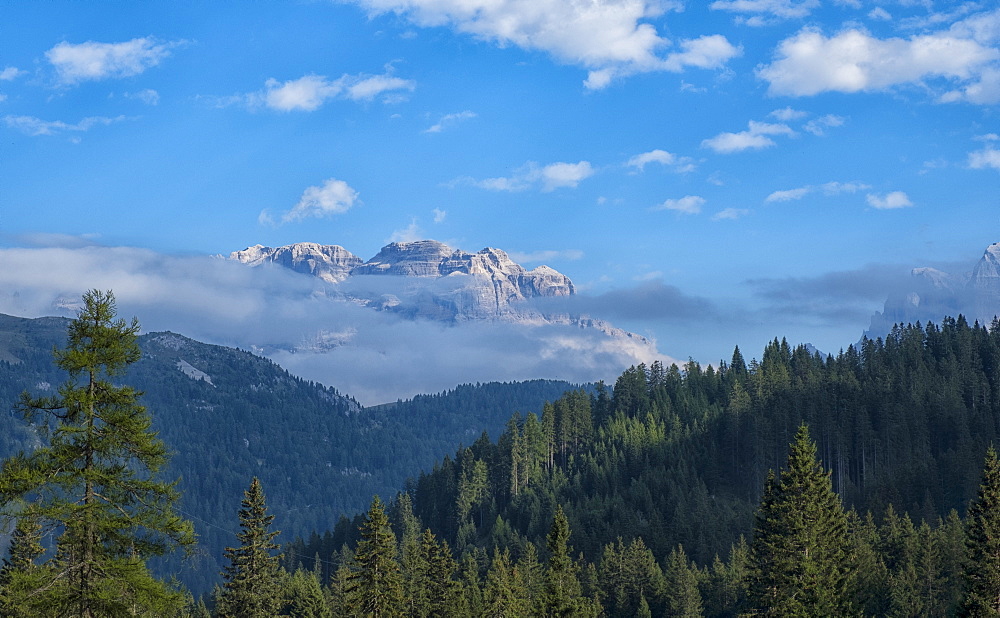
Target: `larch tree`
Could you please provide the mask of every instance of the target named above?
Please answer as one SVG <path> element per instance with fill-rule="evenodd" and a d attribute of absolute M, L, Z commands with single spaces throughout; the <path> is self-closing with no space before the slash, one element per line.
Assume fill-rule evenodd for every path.
<path fill-rule="evenodd" d="M 275 553 L 279 546 L 273 541 L 280 532 L 269 530 L 275 516 L 267 513 L 266 500 L 259 479 L 254 477 L 244 495 L 239 513 L 241 532 L 236 534 L 241 546 L 226 548 L 225 556 L 231 563 L 224 568 L 223 575 L 225 579 L 224 589 L 218 601 L 217 614 L 223 618 L 270 618 L 277 614 L 281 601 L 281 583 L 280 556 Z"/>
<path fill-rule="evenodd" d="M 829 475 L 816 459 L 816 445 L 810 438 L 807 427 L 801 425 L 790 447 L 787 467 L 778 478 L 770 476 L 756 518 L 754 534 L 750 549 L 750 595 L 752 603 L 759 614 L 770 616 L 843 616 L 851 613 L 849 596 L 853 573 L 845 549 L 848 545 L 846 516 L 839 497 L 833 492 Z"/>
<path fill-rule="evenodd" d="M 966 519 L 967 533 L 967 553 L 963 576 L 965 587 L 965 595 L 960 608 L 960 615 L 973 617 L 1000 616 L 1000 463 L 994 448 L 990 447 L 986 455 L 982 481 L 977 497 L 970 505 Z"/>
<path fill-rule="evenodd" d="M 56 535 L 56 550 L 41 570 L 32 574 L 37 583 L 24 600 L 25 607 L 84 617 L 143 613 L 171 613 L 184 602 L 181 594 L 149 575 L 145 560 L 195 543 L 192 524 L 175 513 L 176 483 L 162 482 L 157 475 L 168 460 L 167 448 L 151 428 L 151 416 L 139 402 L 140 392 L 114 382 L 140 357 L 138 320 L 117 319 L 115 296 L 109 291 L 90 290 L 83 295 L 83 308 L 69 326 L 67 347 L 54 351 L 56 365 L 70 376 L 53 396 L 34 397 L 24 392 L 16 408 L 48 443 L 28 454 L 22 452 L 5 461 L 0 472 L 0 514 L 9 520 L 28 516 L 40 525 L 44 533 Z"/>

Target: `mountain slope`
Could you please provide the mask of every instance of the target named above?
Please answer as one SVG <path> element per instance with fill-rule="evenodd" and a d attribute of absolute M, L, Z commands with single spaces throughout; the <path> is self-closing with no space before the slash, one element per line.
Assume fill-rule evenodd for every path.
<path fill-rule="evenodd" d="M 341 514 L 361 511 L 375 493 L 391 497 L 415 471 L 427 468 L 461 443 L 472 443 L 485 429 L 498 436 L 506 419 L 517 409 L 536 409 L 543 401 L 555 399 L 571 384 L 545 381 L 460 387 L 451 392 L 368 411 L 332 388 L 298 378 L 268 360 L 237 349 L 205 344 L 171 332 L 144 334 L 139 340 L 144 355 L 121 381 L 144 391 L 141 401 L 152 412 L 154 427 L 174 454 L 164 478 L 181 477 L 182 509 L 195 523 L 203 551 L 180 577 L 198 591 L 216 579 L 224 546 L 234 543 L 235 517 L 242 493 L 252 476 L 261 477 L 277 527 L 287 538 L 332 526 Z M 65 345 L 67 318 L 26 319 L 0 315 L 0 404 L 10 409 L 22 390 L 49 394 L 68 377 L 53 366 L 51 350 Z M 0 457 L 36 447 L 41 440 L 14 412 L 0 415 Z"/>

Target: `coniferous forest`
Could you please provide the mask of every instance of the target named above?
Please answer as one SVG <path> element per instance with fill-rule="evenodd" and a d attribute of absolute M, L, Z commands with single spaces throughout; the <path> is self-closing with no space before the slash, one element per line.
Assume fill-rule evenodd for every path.
<path fill-rule="evenodd" d="M 372 496 L 368 510 L 291 539 L 277 529 L 267 503 L 267 485 L 248 477 L 215 589 L 195 595 L 166 574 L 147 571 L 147 559 L 192 548 L 189 523 L 173 507 L 179 498 L 169 478 L 160 479 L 166 451 L 138 408 L 138 393 L 114 381 L 136 357 L 135 327 L 113 319 L 113 299 L 98 295 L 70 328 L 70 343 L 55 355 L 72 377 L 56 394 L 42 399 L 26 395 L 16 405 L 26 419 L 45 426 L 47 444 L 7 459 L 0 473 L 0 498 L 13 535 L 0 575 L 0 609 L 3 615 L 372 616 L 986 616 L 1000 613 L 1000 465 L 992 447 L 1000 437 L 1000 323 L 984 326 L 950 318 L 939 324 L 897 326 L 885 339 L 864 341 L 830 357 L 776 339 L 749 362 L 739 349 L 717 367 L 652 365 L 629 368 L 610 386 L 570 390 L 533 411 L 513 414 L 495 441 L 486 434 L 411 479 L 392 496 Z"/>

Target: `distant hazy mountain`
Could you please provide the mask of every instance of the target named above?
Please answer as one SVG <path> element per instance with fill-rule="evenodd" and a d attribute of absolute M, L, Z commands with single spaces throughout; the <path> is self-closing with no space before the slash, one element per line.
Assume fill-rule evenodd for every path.
<path fill-rule="evenodd" d="M 258 245 L 229 254 L 230 259 L 254 266 L 274 264 L 314 276 L 333 285 L 333 295 L 377 310 L 446 322 L 493 320 L 530 325 L 552 324 L 573 326 L 600 331 L 611 338 L 629 342 L 629 346 L 653 347 L 645 338 L 617 328 L 597 318 L 563 313 L 543 313 L 527 301 L 540 298 L 573 296 L 576 288 L 568 277 L 545 265 L 528 270 L 513 261 L 503 249 L 485 248 L 475 253 L 456 250 L 432 239 L 412 242 L 390 243 L 367 262 L 340 246 L 303 242 L 276 248 Z M 343 343 L 336 337 L 324 339 L 320 337 L 309 344 L 337 346 Z"/>
<path fill-rule="evenodd" d="M 971 323 L 977 320 L 982 324 L 989 325 L 1000 312 L 1000 243 L 994 243 L 988 247 L 971 272 L 963 273 L 949 273 L 930 267 L 913 268 L 911 280 L 908 290 L 891 294 L 885 304 L 882 312 L 878 312 L 872 317 L 870 327 L 865 334 L 872 339 L 887 334 L 895 324 L 938 322 L 945 316 L 957 317 L 960 313 Z"/>

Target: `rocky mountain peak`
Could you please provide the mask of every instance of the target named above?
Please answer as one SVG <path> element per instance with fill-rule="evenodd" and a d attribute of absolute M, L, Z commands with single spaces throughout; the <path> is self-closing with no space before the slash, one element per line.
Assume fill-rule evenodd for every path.
<path fill-rule="evenodd" d="M 365 262 L 339 245 L 301 243 L 275 248 L 257 245 L 231 254 L 229 258 L 253 266 L 273 262 L 299 272 L 313 275 L 334 284 L 345 284 L 342 293 L 349 298 L 375 308 L 446 320 L 512 318 L 523 317 L 528 309 L 520 303 L 530 298 L 574 295 L 576 289 L 568 277 L 547 266 L 541 266 L 529 271 L 513 261 L 504 250 L 488 247 L 474 253 L 457 250 L 433 239 L 386 244 L 373 258 Z M 348 285 L 364 277 L 388 275 L 407 278 L 414 284 L 427 280 L 428 285 L 407 287 L 392 294 L 364 292 L 366 285 Z M 430 282 L 447 278 L 447 284 L 430 286 Z"/>
<path fill-rule="evenodd" d="M 253 266 L 259 266 L 267 262 L 275 263 L 295 271 L 316 276 L 331 283 L 338 283 L 346 279 L 354 268 L 363 263 L 360 258 L 338 245 L 325 245 L 309 242 L 303 242 L 276 248 L 267 247 L 259 244 L 230 254 L 229 259 L 241 262 Z"/>

